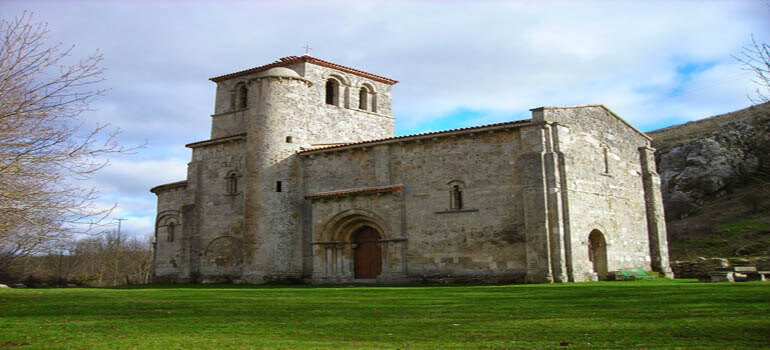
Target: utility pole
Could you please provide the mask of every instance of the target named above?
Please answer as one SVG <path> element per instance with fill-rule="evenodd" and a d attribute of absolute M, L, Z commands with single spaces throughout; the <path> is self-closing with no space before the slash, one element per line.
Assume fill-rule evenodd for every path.
<path fill-rule="evenodd" d="M 118 285 L 118 279 L 120 272 L 120 264 L 121 234 L 121 222 L 128 219 L 121 218 L 116 219 L 118 222 L 117 239 L 115 243 L 115 252 L 114 250 L 115 258 L 115 265 L 113 275 L 113 285 Z"/>
<path fill-rule="evenodd" d="M 122 221 L 128 220 L 124 218 L 119 218 L 114 220 L 118 221 L 117 238 L 117 244 L 120 244 L 121 232 L 121 225 Z"/>

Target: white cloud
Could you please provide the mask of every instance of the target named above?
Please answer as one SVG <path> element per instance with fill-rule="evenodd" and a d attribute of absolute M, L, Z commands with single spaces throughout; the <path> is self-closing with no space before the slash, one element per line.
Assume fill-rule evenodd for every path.
<path fill-rule="evenodd" d="M 162 184 L 183 180 L 186 178 L 187 165 L 187 160 L 181 159 L 162 159 L 156 160 L 138 159 L 128 156 L 111 160 L 109 165 L 96 174 L 94 179 L 98 186 L 102 192 L 117 193 L 125 195 L 130 195 L 149 194 L 149 188 Z"/>
<path fill-rule="evenodd" d="M 282 56 L 302 54 L 301 46 L 309 42 L 314 56 L 400 80 L 393 90 L 394 108 L 399 127 L 410 130 L 463 109 L 486 112 L 462 122 L 497 122 L 510 116 L 527 115 L 527 109 L 540 106 L 603 103 L 641 129 L 705 117 L 745 107 L 753 87 L 732 58 L 754 33 L 760 41 L 768 41 L 770 12 L 763 2 L 626 1 L 472 2 L 221 2 L 55 2 L 7 1 L 0 4 L 0 12 L 7 16 L 31 9 L 38 20 L 50 22 L 51 41 L 77 45 L 72 58 L 85 56 L 98 48 L 105 56 L 107 95 L 92 106 L 97 111 L 83 115 L 91 122 L 109 123 L 124 130 L 119 140 L 131 146 L 149 140 L 150 146 L 135 156 L 118 158 L 94 179 L 106 203 L 119 202 L 121 212 L 138 231 L 151 229 L 155 198 L 146 191 L 154 185 L 184 179 L 189 153 L 183 144 L 208 138 L 215 86 L 207 78 L 271 62 Z M 682 65 L 708 63 L 712 67 L 685 78 L 676 71 Z"/>

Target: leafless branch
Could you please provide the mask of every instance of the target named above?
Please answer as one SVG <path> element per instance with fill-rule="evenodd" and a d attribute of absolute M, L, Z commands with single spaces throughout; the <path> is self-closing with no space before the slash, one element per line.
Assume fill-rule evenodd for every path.
<path fill-rule="evenodd" d="M 78 117 L 89 108 L 90 103 L 106 92 L 98 86 L 103 80 L 102 55 L 97 52 L 73 64 L 64 64 L 70 57 L 73 47 L 47 43 L 48 28 L 45 23 L 33 23 L 31 13 L 26 12 L 10 20 L 0 20 L 0 271 L 16 257 L 33 254 L 52 242 L 65 241 L 77 233 L 87 232 L 106 217 L 113 209 L 96 207 L 97 192 L 93 189 L 82 187 L 77 180 L 85 180 L 108 164 L 104 156 L 120 153 L 129 153 L 135 149 L 120 146 L 116 140 L 117 130 L 112 131 L 108 125 L 98 125 L 90 129 Z"/>
<path fill-rule="evenodd" d="M 755 93 L 755 97 L 749 96 L 749 98 L 754 104 L 758 104 L 770 101 L 770 45 L 764 42 L 760 43 L 752 36 L 750 45 L 744 46 L 740 54 L 733 57 L 743 65 L 743 69 L 752 72 L 753 76 L 752 80 L 757 86 Z"/>

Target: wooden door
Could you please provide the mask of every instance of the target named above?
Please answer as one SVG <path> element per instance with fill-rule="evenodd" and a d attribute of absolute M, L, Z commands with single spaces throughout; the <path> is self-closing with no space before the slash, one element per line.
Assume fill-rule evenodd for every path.
<path fill-rule="evenodd" d="M 356 279 L 375 279 L 381 273 L 381 252 L 379 244 L 380 237 L 376 230 L 370 227 L 363 227 L 356 232 L 354 239 L 354 243 L 356 244 L 354 262 L 354 273 Z"/>

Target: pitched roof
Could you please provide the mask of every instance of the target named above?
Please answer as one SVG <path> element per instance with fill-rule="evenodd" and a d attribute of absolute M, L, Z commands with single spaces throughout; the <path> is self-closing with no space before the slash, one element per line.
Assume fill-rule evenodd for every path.
<path fill-rule="evenodd" d="M 329 197 L 345 196 L 353 194 L 366 193 L 371 193 L 388 192 L 397 191 L 403 189 L 405 185 L 399 184 L 398 185 L 394 185 L 371 187 L 360 188 L 339 190 L 335 191 L 321 192 L 313 194 L 308 195 L 303 198 L 307 199 L 313 199 Z"/>
<path fill-rule="evenodd" d="M 493 129 L 497 128 L 522 125 L 531 122 L 531 118 L 530 119 L 522 120 L 477 126 L 461 128 L 407 135 L 378 139 L 347 143 L 321 147 L 309 148 L 298 151 L 297 153 L 305 153 L 317 151 L 333 150 L 334 149 L 375 143 L 379 143 L 397 140 L 405 140 L 422 138 L 427 137 L 431 137 L 437 135 L 468 132 L 483 129 Z"/>
<path fill-rule="evenodd" d="M 208 79 L 214 82 L 219 82 L 233 78 L 264 71 L 271 68 L 278 67 L 283 67 L 300 62 L 307 62 L 360 76 L 376 81 L 391 85 L 398 83 L 398 81 L 356 69 L 344 66 L 307 55 L 301 56 L 290 56 L 281 58 L 273 63 L 248 69 L 215 77 Z"/>
<path fill-rule="evenodd" d="M 150 192 L 158 194 L 157 193 L 157 192 L 170 189 L 187 186 L 187 182 L 185 179 L 184 181 L 180 181 L 171 183 L 164 184 L 156 186 L 150 189 Z"/>
<path fill-rule="evenodd" d="M 247 136 L 247 133 L 242 133 L 233 135 L 217 138 L 190 143 L 185 145 L 185 147 L 192 148 L 201 147 L 224 142 L 241 140 Z"/>

